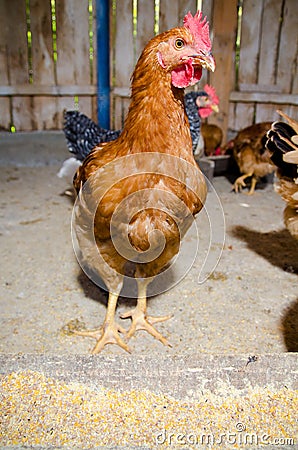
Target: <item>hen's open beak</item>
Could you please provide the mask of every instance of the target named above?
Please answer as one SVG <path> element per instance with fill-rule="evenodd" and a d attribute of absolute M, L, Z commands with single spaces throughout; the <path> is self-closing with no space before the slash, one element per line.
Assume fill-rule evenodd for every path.
<path fill-rule="evenodd" d="M 215 66 L 215 61 L 211 53 L 207 55 L 202 54 L 194 55 L 194 63 L 200 64 L 202 67 L 213 72 L 214 72 L 216 65 Z"/>

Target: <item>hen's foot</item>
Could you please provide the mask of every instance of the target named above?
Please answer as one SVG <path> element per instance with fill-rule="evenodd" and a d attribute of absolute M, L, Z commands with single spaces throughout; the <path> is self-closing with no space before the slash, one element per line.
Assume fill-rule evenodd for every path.
<path fill-rule="evenodd" d="M 106 323 L 101 327 L 97 329 L 91 330 L 73 330 L 72 332 L 77 335 L 82 336 L 95 338 L 97 342 L 91 353 L 96 354 L 100 352 L 104 347 L 105 345 L 110 344 L 116 344 L 125 350 L 130 353 L 130 349 L 128 346 L 120 336 L 119 333 L 126 334 L 126 330 L 114 322 L 110 323 Z"/>
<path fill-rule="evenodd" d="M 131 318 L 132 322 L 131 326 L 126 336 L 127 339 L 129 339 L 134 335 L 136 331 L 140 330 L 144 330 L 146 331 L 165 345 L 172 347 L 171 345 L 165 337 L 153 327 L 153 324 L 166 321 L 173 317 L 172 315 L 163 316 L 157 317 L 147 316 L 144 311 L 143 311 L 137 307 L 129 312 L 123 314 L 120 316 L 122 319 Z"/>
<path fill-rule="evenodd" d="M 250 177 L 254 174 L 252 173 L 248 173 L 250 174 L 245 174 L 237 178 L 235 182 L 234 181 L 233 189 L 235 192 L 236 193 L 241 192 L 243 187 L 244 189 L 246 186 L 245 179 Z"/>
<path fill-rule="evenodd" d="M 234 189 L 235 193 L 237 193 L 242 191 L 242 188 L 246 187 L 246 184 L 243 178 L 242 180 L 242 177 L 239 177 L 235 182 L 233 186 L 233 191 Z"/>

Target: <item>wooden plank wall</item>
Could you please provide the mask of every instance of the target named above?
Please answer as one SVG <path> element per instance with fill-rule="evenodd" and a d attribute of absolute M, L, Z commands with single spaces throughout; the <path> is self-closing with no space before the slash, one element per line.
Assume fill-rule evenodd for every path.
<path fill-rule="evenodd" d="M 121 128 L 129 106 L 130 78 L 137 60 L 146 44 L 154 35 L 155 19 L 154 8 L 155 0 L 138 0 L 137 17 L 137 26 L 134 34 L 132 11 L 133 4 L 132 0 L 118 0 L 115 7 L 113 22 L 117 25 L 112 28 L 113 35 L 112 39 L 113 45 L 111 51 L 111 60 L 113 61 L 112 96 L 111 127 L 117 129 Z M 160 5 L 158 21 L 158 31 L 159 33 L 182 24 L 185 15 L 190 10 L 193 14 L 197 11 L 198 0 L 160 0 Z M 205 1 L 203 10 L 206 15 L 204 8 L 209 12 L 212 1 L 209 2 Z M 199 86 L 203 87 L 209 77 L 205 73 Z M 125 40 L 124 37 L 124 29 L 125 31 Z"/>
<path fill-rule="evenodd" d="M 298 20 L 296 0 L 159 0 L 159 16 L 154 15 L 156 0 L 110 0 L 111 18 L 111 127 L 117 129 L 122 127 L 129 103 L 130 78 L 138 57 L 147 41 L 155 35 L 157 24 L 159 32 L 182 24 L 183 16 L 189 11 L 195 13 L 197 6 L 202 4 L 203 14 L 207 16 L 213 38 L 213 52 L 218 66 L 214 74 L 204 71 L 201 81 L 194 89 L 202 89 L 207 82 L 215 86 L 220 99 L 220 112 L 207 120 L 218 125 L 224 130 L 224 141 L 242 128 L 256 122 L 277 119 L 276 108 L 282 109 L 290 115 L 297 118 L 298 114 L 297 39 Z M 92 0 L 93 12 L 94 58 L 91 64 L 89 57 L 89 23 L 88 0 L 55 0 L 57 36 L 57 61 L 54 57 L 52 31 L 51 0 L 0 0 L 0 129 L 9 130 L 12 124 L 19 130 L 38 130 L 61 129 L 63 110 L 77 108 L 96 121 L 96 33 L 95 6 L 96 0 Z M 28 19 L 26 14 L 26 2 L 29 2 L 32 45 L 30 58 L 27 43 Z M 241 36 L 238 65 L 235 51 L 237 30 L 240 22 Z M 133 23 L 133 4 L 137 4 L 137 22 Z M 238 21 L 237 8 L 242 6 L 242 20 Z"/>
<path fill-rule="evenodd" d="M 42 130 L 61 129 L 63 120 L 63 110 L 78 108 L 96 120 L 96 57 L 92 66 L 89 57 L 89 21 L 88 0 L 56 0 L 57 58 L 55 62 L 53 47 L 52 19 L 51 0 L 29 0 L 30 15 L 26 14 L 26 0 L 0 0 L 0 62 L 1 66 L 0 77 L 0 129 L 9 130 L 12 125 L 19 131 L 26 130 Z M 31 57 L 28 50 L 27 39 L 28 28 L 31 33 L 32 40 Z M 93 25 L 94 38 L 96 37 L 95 4 L 94 0 L 93 5 L 94 16 Z M 93 43 L 96 47 L 96 38 Z"/>
<path fill-rule="evenodd" d="M 214 86 L 220 99 L 220 114 L 210 116 L 208 122 L 218 124 L 224 131 L 224 142 L 241 129 L 256 122 L 274 120 L 278 117 L 276 112 L 278 108 L 297 118 L 298 114 L 297 40 L 298 18 L 296 12 L 297 0 L 202 0 L 202 9 L 209 22 L 213 38 L 213 51 L 217 64 L 217 68 L 214 74 L 203 72 L 203 77 L 195 89 L 201 89 L 207 81 Z M 112 124 L 114 128 L 122 127 L 129 103 L 129 79 L 137 59 L 144 45 L 154 34 L 154 0 L 138 0 L 138 19 L 137 36 L 133 37 L 132 10 L 132 0 L 118 0 L 116 3 L 115 20 L 118 26 L 114 28 L 115 56 L 114 76 L 112 86 L 113 107 L 112 112 Z M 183 16 L 190 10 L 194 14 L 199 2 L 178 0 L 160 0 L 159 23 L 159 31 L 163 31 L 182 23 Z M 240 61 L 237 72 L 236 54 L 235 50 L 238 27 L 238 5 L 242 6 L 242 15 L 240 22 L 241 37 Z"/>
<path fill-rule="evenodd" d="M 218 124 L 223 129 L 225 134 L 228 127 L 229 95 L 230 91 L 234 85 L 234 51 L 237 28 L 237 0 L 204 0 L 200 2 L 193 0 L 160 0 L 159 21 L 159 33 L 181 24 L 188 11 L 195 13 L 199 4 L 201 4 L 203 13 L 208 18 L 211 34 L 214 39 L 213 52 L 219 68 L 214 74 L 204 70 L 200 83 L 191 89 L 198 90 L 203 89 L 205 84 L 209 83 L 215 86 L 221 102 L 220 107 L 221 111 L 217 117 L 213 116 L 209 122 Z M 154 36 L 154 0 L 138 0 L 138 6 L 137 37 L 133 37 L 132 14 L 132 0 L 127 0 L 116 1 L 115 20 L 116 24 L 121 24 L 113 29 L 115 46 L 114 75 L 112 89 L 113 104 L 112 115 L 112 127 L 117 129 L 122 127 L 129 103 L 129 80 L 138 57 L 147 41 Z M 123 37 L 123 29 L 127 30 L 125 41 Z M 134 38 L 138 44 L 134 53 Z"/>
<path fill-rule="evenodd" d="M 292 117 L 298 117 L 298 89 L 297 58 L 298 44 L 297 35 L 298 25 L 297 0 L 244 0 L 242 18 L 239 75 L 237 83 L 230 93 L 229 124 L 229 131 L 236 131 L 255 122 L 276 120 L 278 116 L 276 110 L 281 109 Z"/>

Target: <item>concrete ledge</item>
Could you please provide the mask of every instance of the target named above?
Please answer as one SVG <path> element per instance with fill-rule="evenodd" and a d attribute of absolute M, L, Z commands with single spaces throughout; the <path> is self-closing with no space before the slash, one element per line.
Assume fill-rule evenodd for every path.
<path fill-rule="evenodd" d="M 250 355 L 223 356 L 219 355 L 196 355 L 184 357 L 166 358 L 117 356 L 113 357 L 71 355 L 59 356 L 32 354 L 17 355 L 11 354 L 0 355 L 0 373 L 4 374 L 26 370 L 38 371 L 47 376 L 66 382 L 77 382 L 85 384 L 93 388 L 99 386 L 124 390 L 141 389 L 174 396 L 178 399 L 183 399 L 188 397 L 196 398 L 196 391 L 200 396 L 203 389 L 220 394 L 221 387 L 225 386 L 223 395 L 228 394 L 229 389 L 245 394 L 249 389 L 257 387 L 269 387 L 274 390 L 286 388 L 291 389 L 298 389 L 298 368 L 296 352 L 272 355 L 260 355 L 252 359 Z M 257 360 L 249 362 L 249 359 Z"/>

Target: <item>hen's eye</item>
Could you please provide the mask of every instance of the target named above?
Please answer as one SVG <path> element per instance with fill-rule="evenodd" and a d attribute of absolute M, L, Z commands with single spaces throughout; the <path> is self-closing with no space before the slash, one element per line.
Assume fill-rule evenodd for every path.
<path fill-rule="evenodd" d="M 176 38 L 175 44 L 175 48 L 179 50 L 183 48 L 185 44 L 183 40 L 184 39 L 179 38 L 177 40 Z"/>

